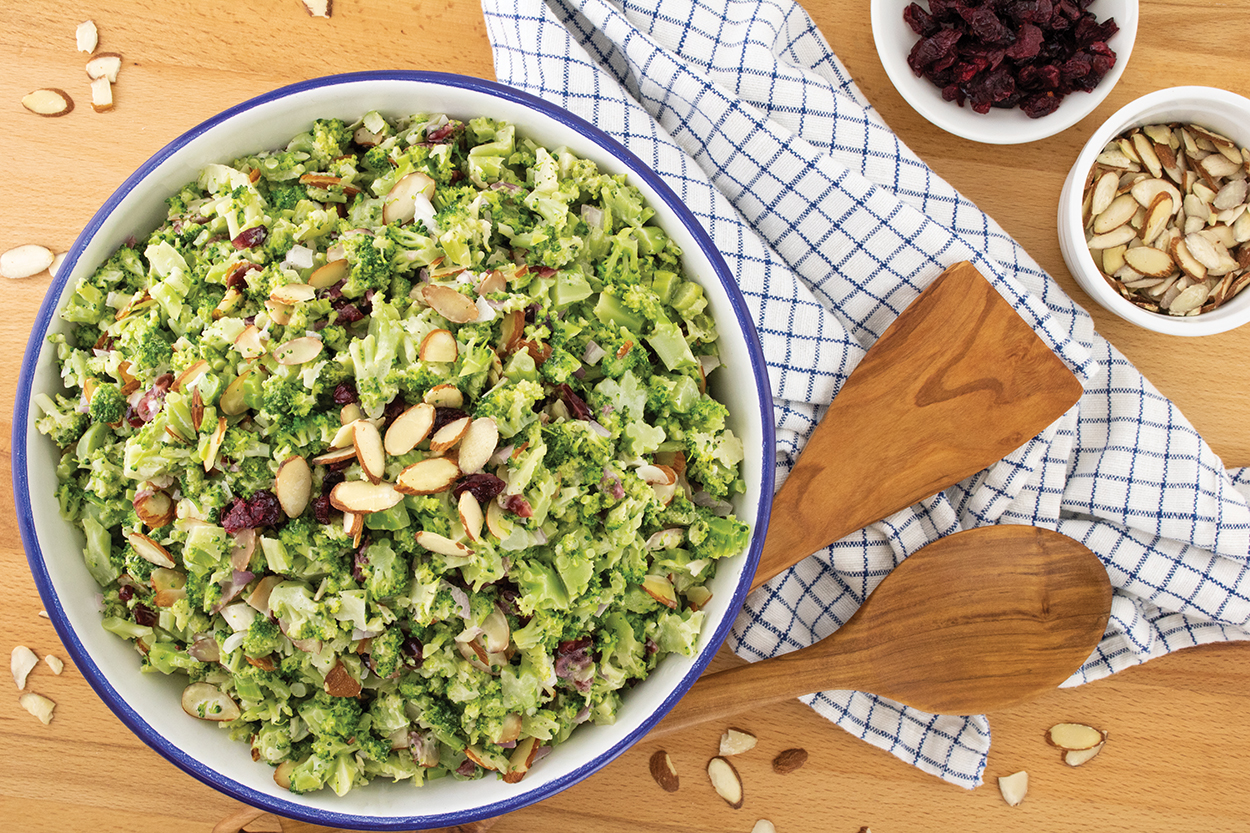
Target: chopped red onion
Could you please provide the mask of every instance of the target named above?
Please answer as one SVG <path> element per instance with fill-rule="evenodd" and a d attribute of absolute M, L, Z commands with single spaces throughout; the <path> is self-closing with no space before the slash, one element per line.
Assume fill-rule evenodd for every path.
<path fill-rule="evenodd" d="M 592 228 L 601 227 L 603 220 L 603 210 L 589 203 L 584 203 L 581 208 L 581 217 L 586 224 Z"/>
<path fill-rule="evenodd" d="M 236 632 L 232 634 L 223 641 L 220 651 L 224 654 L 228 654 L 238 649 L 249 633 L 245 630 Z"/>
<path fill-rule="evenodd" d="M 467 622 L 470 620 L 471 613 L 469 599 L 466 592 L 463 589 L 451 584 L 447 584 L 454 601 L 456 602 L 459 608 L 457 612 L 459 616 Z"/>
<path fill-rule="evenodd" d="M 711 355 L 701 355 L 699 359 L 705 377 L 722 364 L 719 356 Z"/>
<path fill-rule="evenodd" d="M 730 514 L 733 510 L 732 505 L 727 502 L 714 498 L 704 491 L 700 490 L 691 496 L 691 501 L 696 505 L 706 508 L 712 509 L 716 514 L 724 516 Z"/>
<path fill-rule="evenodd" d="M 512 454 L 514 450 L 514 445 L 510 444 L 497 450 L 487 463 L 491 465 L 498 465 L 504 463 Z"/>
<path fill-rule="evenodd" d="M 188 653 L 192 658 L 204 662 L 218 662 L 221 657 L 220 649 L 214 637 L 208 633 L 201 633 L 195 635 L 191 644 L 188 648 Z"/>
<path fill-rule="evenodd" d="M 590 339 L 587 344 L 583 352 L 582 359 L 586 364 L 595 365 L 606 355 L 606 351 L 596 342 Z"/>
<path fill-rule="evenodd" d="M 587 422 L 589 426 L 597 435 L 608 439 L 611 435 L 610 431 L 595 420 L 591 420 Z"/>

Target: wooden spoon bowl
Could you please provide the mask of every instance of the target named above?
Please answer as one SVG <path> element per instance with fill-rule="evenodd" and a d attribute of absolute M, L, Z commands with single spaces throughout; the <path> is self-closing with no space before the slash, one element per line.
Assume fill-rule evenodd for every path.
<path fill-rule="evenodd" d="M 893 570 L 841 628 L 819 642 L 787 654 L 702 677 L 654 731 L 665 733 L 817 691 L 844 688 L 874 693 L 927 712 L 943 714 L 977 714 L 1014 705 L 1050 690 L 1073 674 L 1087 660 L 1104 633 L 1110 610 L 1111 588 L 1105 568 L 1091 550 L 1059 533 L 1030 526 L 1003 525 L 972 529 L 943 538 L 914 553 Z"/>

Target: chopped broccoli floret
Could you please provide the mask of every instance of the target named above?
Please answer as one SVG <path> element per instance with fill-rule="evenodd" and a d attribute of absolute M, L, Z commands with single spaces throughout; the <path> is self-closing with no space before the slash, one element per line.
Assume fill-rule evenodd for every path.
<path fill-rule="evenodd" d="M 92 420 L 98 423 L 113 424 L 120 422 L 126 412 L 127 402 L 117 385 L 112 383 L 100 383 L 92 395 L 89 414 Z"/>

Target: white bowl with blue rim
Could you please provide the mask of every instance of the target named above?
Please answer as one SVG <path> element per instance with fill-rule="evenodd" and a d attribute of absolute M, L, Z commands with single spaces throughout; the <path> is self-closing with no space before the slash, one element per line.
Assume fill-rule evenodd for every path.
<path fill-rule="evenodd" d="M 639 159 L 590 123 L 525 93 L 477 78 L 438 73 L 391 71 L 341 75 L 301 82 L 254 98 L 204 122 L 167 145 L 130 176 L 95 215 L 74 244 L 48 293 L 31 333 L 19 380 L 13 431 L 13 469 L 16 510 L 29 565 L 49 615 L 77 667 L 107 705 L 140 738 L 182 770 L 228 795 L 274 813 L 325 826 L 383 830 L 406 830 L 456 825 L 516 810 L 562 790 L 596 772 L 644 736 L 694 682 L 723 642 L 745 598 L 762 546 L 773 489 L 774 445 L 771 394 L 763 355 L 747 307 L 711 238 L 676 194 Z M 246 154 L 283 145 L 317 118 L 339 117 L 350 123 L 374 108 L 389 117 L 436 111 L 465 119 L 481 115 L 508 120 L 522 133 L 549 147 L 565 146 L 597 163 L 605 172 L 626 174 L 656 210 L 656 220 L 683 249 L 687 272 L 703 285 L 719 328 L 724 365 L 713 378 L 713 392 L 729 407 L 731 428 L 744 440 L 746 493 L 737 500 L 736 513 L 754 527 L 749 550 L 720 563 L 696 656 L 669 655 L 647 679 L 627 692 L 614 725 L 582 725 L 516 785 L 489 777 L 476 781 L 438 780 L 421 787 L 379 779 L 340 798 L 329 790 L 297 796 L 276 785 L 270 765 L 252 762 L 247 744 L 233 741 L 215 724 L 187 717 L 179 703 L 185 679 L 141 672 L 133 645 L 103 630 L 95 596 L 100 590 L 83 565 L 81 531 L 60 517 L 55 496 L 58 448 L 33 428 L 38 414 L 31 397 L 61 390 L 55 355 L 45 337 L 64 328 L 58 314 L 78 279 L 91 273 L 129 236 L 141 237 L 164 221 L 166 199 L 210 162 L 227 162 Z"/>

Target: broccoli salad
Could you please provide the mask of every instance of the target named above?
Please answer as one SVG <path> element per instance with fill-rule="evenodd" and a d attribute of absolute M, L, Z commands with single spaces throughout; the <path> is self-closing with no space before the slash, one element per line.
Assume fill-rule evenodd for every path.
<path fill-rule="evenodd" d="M 57 495 L 62 515 L 85 532 L 85 564 L 102 589 L 103 626 L 136 645 L 144 671 L 186 675 L 182 706 L 191 716 L 220 723 L 295 794 L 330 788 L 340 795 L 371 780 L 500 777 L 512 783 L 583 722 L 612 723 L 622 697 L 668 653 L 694 654 L 718 560 L 744 550 L 749 527 L 733 516 L 730 500 L 742 491 L 743 442 L 726 427 L 726 408 L 706 393 L 706 376 L 719 365 L 716 330 L 701 286 L 682 273 L 681 255 L 635 187 L 564 148 L 547 149 L 497 120 L 426 115 L 391 120 L 371 111 L 355 124 L 324 118 L 279 150 L 212 165 L 168 199 L 168 219 L 142 242 L 131 238 L 76 288 L 61 313 L 68 331 L 53 335 L 65 394 L 37 396 L 38 428 L 62 449 Z"/>

